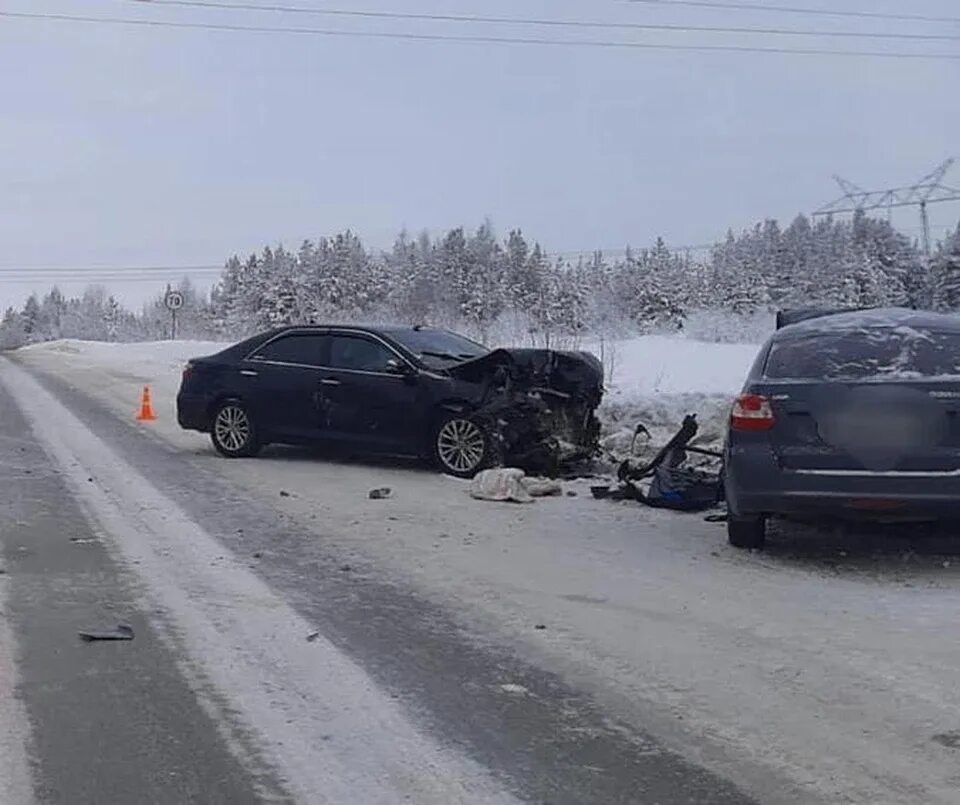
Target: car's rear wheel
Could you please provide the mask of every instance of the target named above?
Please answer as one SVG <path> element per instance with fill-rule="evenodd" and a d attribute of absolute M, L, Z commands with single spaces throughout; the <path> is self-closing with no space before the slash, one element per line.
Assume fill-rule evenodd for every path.
<path fill-rule="evenodd" d="M 731 515 L 727 520 L 728 540 L 732 546 L 743 549 L 760 549 L 764 546 L 766 538 L 766 520 L 763 516 L 735 517 Z"/>
<path fill-rule="evenodd" d="M 214 415 L 211 430 L 211 439 L 215 449 L 225 457 L 231 458 L 254 457 L 259 451 L 261 446 L 255 426 L 247 408 L 239 401 L 232 400 L 221 403 Z"/>
<path fill-rule="evenodd" d="M 460 415 L 456 415 L 443 418 L 433 431 L 432 444 L 432 452 L 435 463 L 444 473 L 463 478 L 471 478 L 487 464 L 490 451 L 489 439 L 483 428 L 472 420 Z"/>

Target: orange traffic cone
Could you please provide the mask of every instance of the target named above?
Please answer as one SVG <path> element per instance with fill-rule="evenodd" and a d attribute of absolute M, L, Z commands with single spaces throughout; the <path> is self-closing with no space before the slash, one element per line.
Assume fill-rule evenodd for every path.
<path fill-rule="evenodd" d="M 135 419 L 139 422 L 155 422 L 158 418 L 153 409 L 151 391 L 149 386 L 145 386 L 142 393 L 142 399 L 140 412 Z"/>

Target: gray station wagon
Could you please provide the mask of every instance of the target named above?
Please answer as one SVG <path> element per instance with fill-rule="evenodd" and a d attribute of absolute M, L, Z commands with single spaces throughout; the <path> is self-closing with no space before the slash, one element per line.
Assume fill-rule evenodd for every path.
<path fill-rule="evenodd" d="M 960 519 L 960 317 L 897 308 L 799 316 L 800 322 L 783 326 L 764 345 L 731 412 L 725 452 L 724 483 L 729 510 L 728 531 L 730 543 L 743 548 L 763 547 L 768 517 L 918 520 Z"/>

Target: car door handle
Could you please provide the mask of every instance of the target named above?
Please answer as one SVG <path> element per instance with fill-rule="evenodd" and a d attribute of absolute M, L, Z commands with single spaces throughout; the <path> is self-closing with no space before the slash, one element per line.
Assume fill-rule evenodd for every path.
<path fill-rule="evenodd" d="M 334 378 L 324 378 L 320 380 L 321 385 L 330 386 L 340 386 L 342 382 Z"/>
<path fill-rule="evenodd" d="M 257 377 L 259 372 L 252 370 L 240 370 L 240 374 L 244 376 L 251 377 Z"/>

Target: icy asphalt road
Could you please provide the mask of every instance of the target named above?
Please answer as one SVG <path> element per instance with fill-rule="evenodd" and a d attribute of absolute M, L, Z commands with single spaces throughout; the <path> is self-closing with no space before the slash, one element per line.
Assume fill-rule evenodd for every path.
<path fill-rule="evenodd" d="M 956 802 L 960 692 L 957 687 L 960 578 L 938 553 L 903 556 L 900 543 L 848 540 L 842 557 L 833 543 L 785 534 L 767 556 L 739 555 L 722 546 L 722 530 L 698 520 L 588 500 L 582 495 L 520 508 L 470 501 L 460 484 L 408 466 L 327 461 L 296 451 L 274 451 L 258 462 L 226 462 L 213 457 L 202 438 L 176 430 L 169 407 L 176 376 L 143 377 L 39 353 L 26 359 L 42 375 L 43 387 L 15 365 L 0 364 L 0 437 L 4 449 L 3 568 L 0 578 L 0 687 L 1 717 L 14 727 L 0 741 L 0 774 L 19 783 L 0 798 L 66 802 L 235 802 L 291 798 L 305 802 L 662 802 Z M 75 641 L 76 628 L 121 620 L 134 624 L 134 643 L 86 646 Z M 130 412 L 144 380 L 155 383 L 163 420 L 147 432 L 132 426 Z M 392 485 L 394 500 L 369 501 L 368 488 Z"/>

